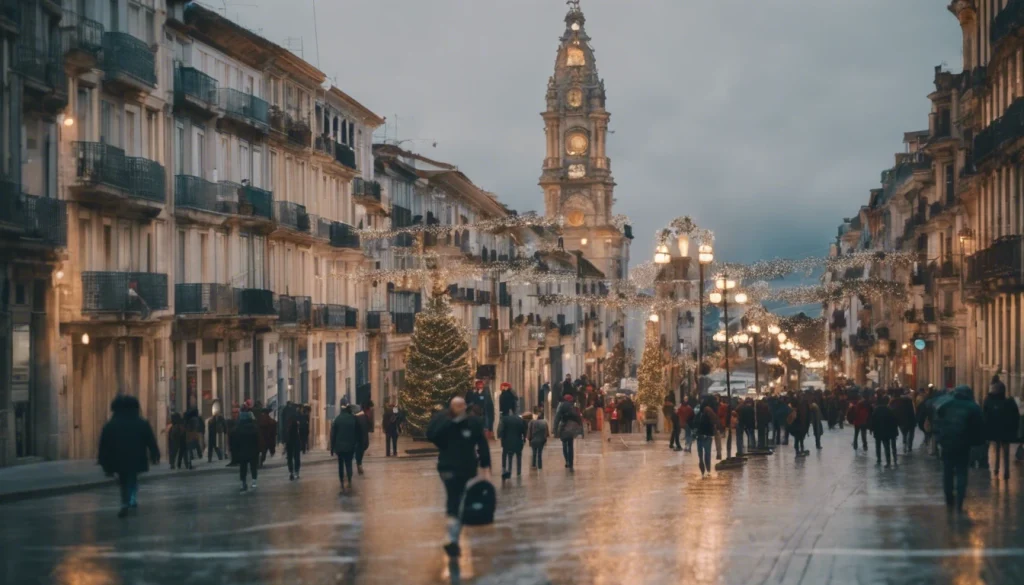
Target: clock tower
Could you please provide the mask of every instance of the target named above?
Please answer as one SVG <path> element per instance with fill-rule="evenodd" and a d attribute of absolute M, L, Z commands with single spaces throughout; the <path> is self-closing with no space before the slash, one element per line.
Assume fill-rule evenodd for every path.
<path fill-rule="evenodd" d="M 544 193 L 546 215 L 564 217 L 563 237 L 566 250 L 578 250 L 609 278 L 626 278 L 629 238 L 613 223 L 614 181 L 605 146 L 610 115 L 605 108 L 606 99 L 604 82 L 598 75 L 594 54 L 585 27 L 586 20 L 577 0 L 570 0 L 563 33 L 557 52 L 554 74 L 549 79 L 546 96 L 546 110 L 541 114 L 545 123 L 546 151 L 540 183 Z"/>

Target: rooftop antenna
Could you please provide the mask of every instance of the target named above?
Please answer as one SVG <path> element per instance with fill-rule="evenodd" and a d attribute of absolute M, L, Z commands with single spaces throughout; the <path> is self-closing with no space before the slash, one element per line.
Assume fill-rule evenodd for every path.
<path fill-rule="evenodd" d="M 316 0 L 311 0 L 313 12 L 314 24 L 314 33 L 315 43 L 317 62 L 317 67 L 320 68 L 320 57 L 319 48 L 318 31 L 316 9 Z"/>
<path fill-rule="evenodd" d="M 286 37 L 285 40 L 285 45 L 288 50 L 299 55 L 299 56 L 304 58 L 304 46 L 302 37 Z M 298 47 L 296 50 L 296 44 Z"/>

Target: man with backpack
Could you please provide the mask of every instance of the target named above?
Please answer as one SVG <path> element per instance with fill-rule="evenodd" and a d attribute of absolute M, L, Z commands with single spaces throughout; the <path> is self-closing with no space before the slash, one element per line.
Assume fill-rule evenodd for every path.
<path fill-rule="evenodd" d="M 711 447 L 713 439 L 718 431 L 719 421 L 717 410 L 717 399 L 713 396 L 708 396 L 695 416 L 694 425 L 698 450 L 698 460 L 702 478 L 711 471 Z"/>
<path fill-rule="evenodd" d="M 542 455 L 544 447 L 550 434 L 548 423 L 543 417 L 543 408 L 537 405 L 534 409 L 534 419 L 530 421 L 527 431 L 527 440 L 529 441 L 532 451 L 532 456 L 531 469 L 542 469 Z"/>
<path fill-rule="evenodd" d="M 556 435 L 561 439 L 563 447 L 563 453 L 566 468 L 572 470 L 574 466 L 574 440 L 578 437 L 582 437 L 584 433 L 582 417 L 579 410 L 575 405 L 572 394 L 566 394 L 563 398 L 563 402 L 558 406 L 553 422 Z"/>
<path fill-rule="evenodd" d="M 477 474 L 478 469 L 482 469 L 485 476 L 489 473 L 491 464 L 490 453 L 482 422 L 479 418 L 468 416 L 466 401 L 460 397 L 455 397 L 450 400 L 449 409 L 437 412 L 428 425 L 427 437 L 439 450 L 437 468 L 446 490 L 446 513 L 448 517 L 448 533 L 449 541 L 443 548 L 450 557 L 460 556 L 459 538 L 462 526 L 461 505 L 467 485 Z"/>
<path fill-rule="evenodd" d="M 985 422 L 982 410 L 975 402 L 970 387 L 962 385 L 956 387 L 951 398 L 943 398 L 936 401 L 935 405 L 934 430 L 941 449 L 943 465 L 943 487 L 948 511 L 962 512 L 966 494 L 971 448 L 984 444 Z"/>

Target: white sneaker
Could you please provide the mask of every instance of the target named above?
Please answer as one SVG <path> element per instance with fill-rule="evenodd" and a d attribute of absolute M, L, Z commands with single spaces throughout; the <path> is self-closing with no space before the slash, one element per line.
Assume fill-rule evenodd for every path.
<path fill-rule="evenodd" d="M 253 481 L 251 485 L 251 486 L 254 490 L 257 486 L 257 482 L 255 481 Z"/>

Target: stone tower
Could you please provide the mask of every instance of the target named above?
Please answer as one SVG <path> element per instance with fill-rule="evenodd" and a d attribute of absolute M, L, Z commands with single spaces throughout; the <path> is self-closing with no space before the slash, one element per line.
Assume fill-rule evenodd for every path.
<path fill-rule="evenodd" d="M 549 80 L 546 95 L 546 109 L 542 114 L 545 123 L 546 151 L 539 183 L 544 191 L 546 215 L 565 217 L 564 242 L 567 250 L 579 250 L 609 278 L 623 278 L 628 260 L 629 239 L 612 222 L 615 184 L 606 150 L 606 143 L 610 113 L 605 109 L 606 97 L 604 83 L 598 74 L 594 52 L 585 28 L 586 20 L 577 0 L 569 0 L 570 9 L 565 18 L 565 29 L 558 46 L 554 73 Z"/>

